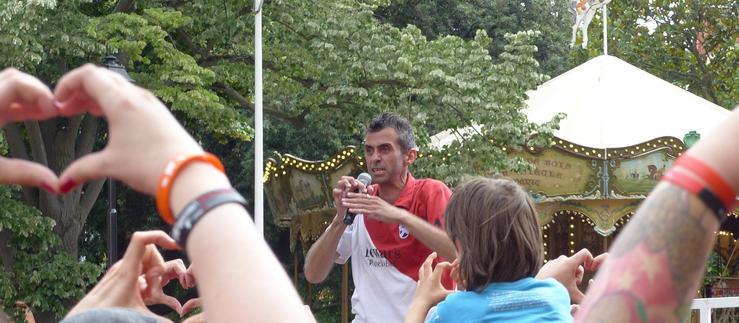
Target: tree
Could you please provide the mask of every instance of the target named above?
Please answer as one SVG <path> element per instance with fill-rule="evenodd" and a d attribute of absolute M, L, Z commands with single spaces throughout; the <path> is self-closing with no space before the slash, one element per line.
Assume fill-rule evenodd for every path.
<path fill-rule="evenodd" d="M 726 0 L 692 1 L 675 0 L 645 1 L 626 0 L 614 1 L 608 5 L 609 41 L 609 53 L 718 105 L 731 109 L 736 105 L 739 94 L 739 71 L 736 67 L 739 51 L 736 40 L 739 35 L 739 24 L 736 18 L 739 14 L 739 4 L 735 1 Z M 602 46 L 602 33 L 590 32 L 592 44 L 587 51 L 578 49 L 573 55 L 575 62 L 581 62 L 589 58 L 600 54 Z M 602 21 L 599 14 L 591 25 L 589 30 L 593 31 L 602 29 Z"/>
<path fill-rule="evenodd" d="M 411 24 L 422 30 L 423 34 L 432 39 L 449 35 L 455 35 L 467 40 L 474 39 L 477 30 L 485 30 L 494 41 L 489 44 L 488 49 L 494 60 L 504 51 L 504 34 L 522 31 L 533 30 L 541 32 L 541 36 L 536 38 L 534 42 L 538 49 L 534 56 L 541 65 L 540 72 L 555 77 L 570 68 L 568 41 L 570 27 L 572 23 L 572 17 L 567 8 L 569 2 L 540 0 L 506 1 L 461 0 L 405 0 L 403 1 L 394 1 L 389 6 L 376 9 L 376 16 L 382 21 L 401 27 Z"/>

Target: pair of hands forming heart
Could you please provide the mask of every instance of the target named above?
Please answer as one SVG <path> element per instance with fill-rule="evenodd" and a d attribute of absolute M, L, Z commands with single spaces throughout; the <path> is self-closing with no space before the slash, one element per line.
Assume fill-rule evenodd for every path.
<path fill-rule="evenodd" d="M 195 279 L 190 269 L 185 269 L 184 263 L 180 260 L 165 262 L 157 250 L 155 244 L 167 249 L 178 249 L 176 242 L 164 232 L 160 231 L 135 232 L 128 247 L 122 259 L 112 266 L 106 274 L 88 294 L 69 312 L 68 318 L 87 310 L 102 308 L 127 308 L 158 319 L 169 322 L 169 320 L 153 313 L 145 306 L 156 304 L 163 304 L 169 306 L 182 316 L 200 305 L 199 299 L 191 299 L 184 306 L 175 298 L 165 294 L 162 289 L 170 280 L 177 278 L 183 287 L 190 288 L 195 286 Z M 202 313 L 185 320 L 189 323 L 201 322 L 204 318 Z"/>
<path fill-rule="evenodd" d="M 562 255 L 555 259 L 548 261 L 539 271 L 536 276 L 537 279 L 553 278 L 563 284 L 568 291 L 572 304 L 580 304 L 585 296 L 578 286 L 581 284 L 585 271 L 594 272 L 598 270 L 608 257 L 606 252 L 595 257 L 586 249 L 582 249 L 571 257 Z"/>
<path fill-rule="evenodd" d="M 101 151 L 84 156 L 74 162 L 58 177 L 45 166 L 25 160 L 0 158 L 0 184 L 16 184 L 40 187 L 54 193 L 66 193 L 81 183 L 98 178 L 110 177 L 124 182 L 134 189 L 151 195 L 155 193 L 159 175 L 168 161 L 177 155 L 202 152 L 201 148 L 179 124 L 164 105 L 150 92 L 132 84 L 116 73 L 91 65 L 85 65 L 66 74 L 59 81 L 53 93 L 47 86 L 34 77 L 13 69 L 7 69 L 0 72 L 0 127 L 10 122 L 48 119 L 54 117 L 67 117 L 85 113 L 105 117 L 109 124 L 109 140 L 107 146 Z"/>
<path fill-rule="evenodd" d="M 151 195 L 155 193 L 158 179 L 167 162 L 177 155 L 203 152 L 201 147 L 179 124 L 164 105 L 151 93 L 130 83 L 118 74 L 92 65 L 87 65 L 67 73 L 59 80 L 54 92 L 33 76 L 11 69 L 0 71 L 0 127 L 9 122 L 49 119 L 55 117 L 68 117 L 86 113 L 107 118 L 109 128 L 109 140 L 104 150 L 84 156 L 75 161 L 58 177 L 46 166 L 24 160 L 0 157 L 0 184 L 16 184 L 40 187 L 53 193 L 67 193 L 76 186 L 92 179 L 110 177 L 124 182 L 136 190 Z M 147 303 L 165 303 L 181 314 L 199 305 L 198 300 L 192 300 L 183 306 L 175 299 L 163 294 L 161 287 L 176 276 L 185 287 L 194 287 L 194 276 L 181 263 L 164 263 L 153 243 L 169 249 L 177 248 L 176 243 L 162 231 L 135 234 L 124 258 L 111 268 L 96 286 L 70 313 L 77 313 L 82 310 L 103 307 L 123 307 L 154 315 L 146 307 Z M 202 315 L 189 321 L 202 320 Z M 144 281 L 139 286 L 139 277 Z"/>

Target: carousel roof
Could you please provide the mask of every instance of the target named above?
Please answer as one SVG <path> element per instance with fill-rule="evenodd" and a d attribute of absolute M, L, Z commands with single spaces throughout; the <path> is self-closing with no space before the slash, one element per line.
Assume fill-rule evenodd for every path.
<path fill-rule="evenodd" d="M 548 121 L 558 112 L 565 112 L 567 116 L 560 124 L 560 130 L 554 134 L 558 137 L 583 146 L 595 148 L 611 148 L 628 146 L 648 141 L 658 137 L 671 136 L 682 140 L 685 134 L 693 129 L 702 135 L 706 134 L 728 115 L 729 111 L 638 68 L 614 56 L 603 55 L 594 58 L 543 84 L 533 91 L 529 91 L 528 108 L 524 111 L 531 122 L 540 123 Z"/>
<path fill-rule="evenodd" d="M 556 113 L 563 112 L 568 115 L 560 124 L 560 130 L 555 132 L 555 136 L 576 144 L 593 148 L 612 148 L 636 145 L 659 137 L 670 136 L 682 140 L 685 134 L 693 130 L 704 136 L 729 114 L 727 110 L 638 68 L 614 56 L 603 55 L 594 58 L 552 79 L 529 92 L 528 107 L 524 110 L 530 122 L 541 123 L 551 120 Z M 432 136 L 432 145 L 440 148 L 453 142 L 459 136 L 455 132 L 448 130 Z M 459 132 L 464 135 L 473 129 L 467 128 Z"/>

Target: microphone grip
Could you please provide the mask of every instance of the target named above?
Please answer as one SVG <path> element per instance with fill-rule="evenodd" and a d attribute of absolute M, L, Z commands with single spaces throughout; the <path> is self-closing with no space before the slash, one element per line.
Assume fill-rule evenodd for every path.
<path fill-rule="evenodd" d="M 343 220 L 344 224 L 349 225 L 353 224 L 354 219 L 356 215 L 357 214 L 352 213 L 347 210 Z"/>
<path fill-rule="evenodd" d="M 356 214 L 351 212 L 348 210 L 347 210 L 343 220 L 344 224 L 349 225 L 353 224 L 354 219 L 356 215 Z M 354 193 L 358 193 L 361 191 L 358 189 L 354 191 Z"/>

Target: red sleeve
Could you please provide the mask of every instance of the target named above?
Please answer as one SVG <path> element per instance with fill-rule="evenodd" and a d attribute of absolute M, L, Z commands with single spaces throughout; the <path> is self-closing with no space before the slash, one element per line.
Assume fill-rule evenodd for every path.
<path fill-rule="evenodd" d="M 429 191 L 427 203 L 426 221 L 443 230 L 445 229 L 444 213 L 452 192 L 446 185 L 440 182 L 436 182 L 433 189 Z"/>

